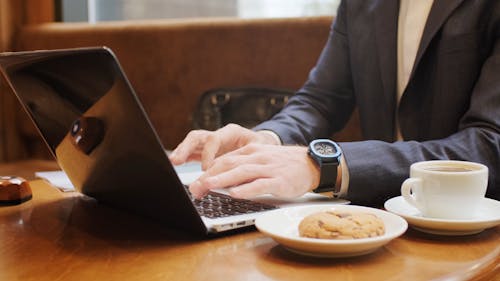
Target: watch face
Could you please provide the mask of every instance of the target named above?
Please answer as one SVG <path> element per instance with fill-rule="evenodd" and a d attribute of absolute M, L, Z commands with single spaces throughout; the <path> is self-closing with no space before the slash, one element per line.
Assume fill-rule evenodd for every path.
<path fill-rule="evenodd" d="M 320 157 L 321 161 L 325 161 L 329 162 L 334 161 L 338 161 L 341 154 L 341 150 L 339 146 L 334 142 L 330 140 L 326 139 L 318 139 L 311 142 L 309 147 L 310 153 L 313 157 Z"/>
<path fill-rule="evenodd" d="M 328 156 L 333 155 L 337 153 L 336 149 L 333 145 L 329 143 L 320 142 L 315 144 L 314 143 L 314 148 L 318 154 L 325 155 L 323 156 Z"/>

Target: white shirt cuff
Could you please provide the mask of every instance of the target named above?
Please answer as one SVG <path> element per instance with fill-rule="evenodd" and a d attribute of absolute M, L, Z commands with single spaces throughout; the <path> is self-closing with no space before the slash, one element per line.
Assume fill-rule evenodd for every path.
<path fill-rule="evenodd" d="M 334 195 L 335 198 L 344 198 L 346 197 L 348 192 L 349 178 L 349 173 L 348 169 L 344 156 L 342 155 L 340 160 L 340 164 L 342 168 L 341 173 L 342 173 L 342 177 L 341 186 L 339 193 L 335 194 Z"/>
<path fill-rule="evenodd" d="M 276 142 L 277 145 L 282 145 L 282 142 L 280 137 L 274 132 L 270 130 L 259 130 L 258 132 L 266 133 L 267 134 L 273 137 Z"/>

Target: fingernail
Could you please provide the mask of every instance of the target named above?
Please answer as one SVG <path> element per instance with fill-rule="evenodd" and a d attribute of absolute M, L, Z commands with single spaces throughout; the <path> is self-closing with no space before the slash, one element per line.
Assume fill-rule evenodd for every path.
<path fill-rule="evenodd" d="M 169 154 L 168 157 L 170 160 L 170 161 L 175 162 L 177 161 L 177 154 L 174 152 L 173 152 Z"/>
<path fill-rule="evenodd" d="M 198 180 L 194 182 L 189 185 L 189 190 L 196 198 L 196 194 L 200 193 L 199 192 L 200 187 L 201 189 L 201 184 L 199 180 Z"/>

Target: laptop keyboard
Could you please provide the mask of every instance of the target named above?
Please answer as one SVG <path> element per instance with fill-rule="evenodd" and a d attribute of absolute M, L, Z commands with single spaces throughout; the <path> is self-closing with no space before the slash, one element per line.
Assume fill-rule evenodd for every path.
<path fill-rule="evenodd" d="M 198 212 L 203 216 L 210 218 L 216 218 L 253 213 L 268 210 L 276 209 L 278 207 L 271 205 L 243 199 L 237 199 L 221 193 L 213 192 L 209 192 L 206 196 L 199 200 L 190 196 Z"/>

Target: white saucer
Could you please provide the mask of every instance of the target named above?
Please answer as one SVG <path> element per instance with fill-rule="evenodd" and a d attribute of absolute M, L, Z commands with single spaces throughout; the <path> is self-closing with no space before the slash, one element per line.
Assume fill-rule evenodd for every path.
<path fill-rule="evenodd" d="M 479 233 L 488 228 L 496 226 L 500 224 L 500 202 L 489 198 L 484 198 L 477 219 L 463 220 L 449 220 L 423 217 L 417 209 L 407 203 L 402 196 L 400 196 L 387 200 L 384 205 L 385 209 L 391 212 L 401 216 L 406 219 L 413 228 L 423 232 L 441 235 L 467 235 Z"/>
<path fill-rule="evenodd" d="M 408 226 L 407 222 L 400 217 L 389 212 L 377 209 L 366 207 L 350 205 L 326 204 L 315 204 L 317 205 L 299 206 L 279 209 L 267 212 L 257 218 L 255 224 L 258 230 L 265 234 L 270 236 L 276 241 L 292 252 L 310 256 L 321 257 L 346 257 L 363 255 L 373 252 L 405 232 Z M 307 238 L 300 237 L 298 231 L 298 226 L 301 220 L 306 216 L 312 213 L 326 210 L 337 210 L 353 212 L 362 212 L 374 214 L 384 222 L 385 228 L 385 234 L 377 237 L 357 239 L 336 240 Z"/>

